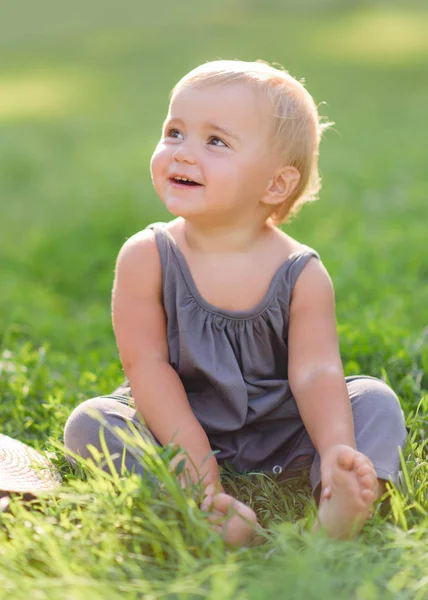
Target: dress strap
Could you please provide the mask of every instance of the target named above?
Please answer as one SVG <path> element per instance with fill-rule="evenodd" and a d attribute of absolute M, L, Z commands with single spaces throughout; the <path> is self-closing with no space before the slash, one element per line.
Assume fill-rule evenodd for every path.
<path fill-rule="evenodd" d="M 304 245 L 302 248 L 290 256 L 287 261 L 287 268 L 285 274 L 285 278 L 291 294 L 291 292 L 301 272 L 311 258 L 314 257 L 321 261 L 320 256 L 315 250 L 308 246 Z"/>
<path fill-rule="evenodd" d="M 161 261 L 162 271 L 165 272 L 168 262 L 168 255 L 170 250 L 167 237 L 165 234 L 164 226 L 167 224 L 164 222 L 155 222 L 147 225 L 145 229 L 149 229 L 153 230 L 155 237 Z"/>

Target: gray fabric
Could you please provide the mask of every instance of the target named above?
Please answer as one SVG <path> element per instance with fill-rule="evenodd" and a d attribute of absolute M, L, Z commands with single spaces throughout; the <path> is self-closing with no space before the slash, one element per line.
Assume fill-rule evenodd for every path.
<path fill-rule="evenodd" d="M 100 440 L 100 429 L 105 422 L 108 426 L 103 428 L 103 435 L 111 458 L 117 473 L 122 474 L 122 465 L 130 472 L 134 472 L 140 475 L 145 475 L 143 467 L 136 457 L 125 446 L 123 442 L 112 430 L 119 429 L 132 436 L 135 428 L 145 440 L 159 446 L 158 441 L 145 425 L 139 414 L 135 409 L 133 400 L 121 395 L 110 395 L 97 397 L 83 402 L 72 412 L 66 423 L 64 433 L 64 444 L 66 449 L 85 458 L 93 458 L 89 445 L 93 446 L 102 454 L 103 450 Z M 104 459 L 100 466 L 109 472 L 108 465 Z M 71 455 L 67 455 L 67 459 L 74 465 L 75 461 Z M 96 412 L 99 418 L 93 417 Z"/>
<path fill-rule="evenodd" d="M 351 403 L 357 449 L 371 460 L 379 479 L 390 480 L 397 484 L 397 478 L 400 468 L 400 460 L 398 448 L 403 448 L 407 434 L 404 417 L 398 398 L 391 388 L 382 380 L 368 376 L 351 376 L 345 378 Z M 319 454 L 315 453 L 310 472 L 310 478 L 313 489 L 317 487 L 321 480 Z"/>
<path fill-rule="evenodd" d="M 353 415 L 357 448 L 370 458 L 380 479 L 390 480 L 396 483 L 400 465 L 397 448 L 404 445 L 406 434 L 403 415 L 398 399 L 390 387 L 380 380 L 369 376 L 354 376 L 345 378 L 351 402 Z M 134 405 L 132 398 L 114 395 L 93 398 L 82 403 L 72 412 L 66 424 L 64 439 L 66 448 L 86 458 L 91 455 L 86 444 L 91 444 L 102 452 L 99 436 L 100 422 L 92 416 L 91 411 L 95 410 L 112 427 L 129 431 L 129 424 L 133 423 L 144 438 L 156 445 L 160 444 L 143 423 L 141 418 Z M 310 468 L 310 479 L 313 490 L 316 490 L 320 482 L 320 460 L 301 421 L 300 422 L 300 436 L 294 451 L 294 456 L 308 459 L 294 464 L 284 468 L 284 463 L 275 465 L 270 474 L 279 476 L 278 479 L 286 478 L 305 468 Z M 120 472 L 124 446 L 121 440 L 106 428 L 104 433 L 105 439 L 117 471 Z M 128 470 L 144 476 L 144 470 L 139 460 L 126 450 L 125 465 Z"/>
<path fill-rule="evenodd" d="M 147 226 L 154 229 L 162 266 L 163 302 L 167 317 L 167 338 L 170 355 L 170 363 L 178 373 L 186 391 L 192 410 L 206 432 L 213 450 L 218 450 L 217 458 L 221 462 L 228 460 L 238 472 L 253 469 L 270 471 L 278 463 L 286 468 L 294 459 L 303 434 L 297 405 L 290 391 L 287 375 L 288 357 L 288 315 L 292 289 L 300 273 L 311 257 L 320 258 L 316 251 L 306 246 L 300 251 L 293 253 L 277 270 L 263 299 L 252 311 L 237 311 L 221 310 L 206 302 L 198 292 L 184 256 L 163 222 Z"/>
<path fill-rule="evenodd" d="M 278 474 L 287 472 L 295 466 L 296 459 L 303 456 L 315 457 L 311 471 L 311 480 L 315 487 L 319 479 L 319 460 L 303 424 L 288 382 L 288 316 L 292 290 L 299 275 L 311 257 L 319 258 L 318 253 L 307 246 L 291 255 L 278 269 L 263 300 L 251 311 L 220 310 L 205 301 L 198 292 L 183 254 L 163 222 L 149 225 L 154 231 L 162 265 L 163 302 L 167 318 L 167 336 L 170 363 L 180 376 L 193 411 L 206 432 L 219 464 L 224 465 L 227 461 L 237 472 L 260 471 Z M 346 378 L 354 415 L 357 445 L 372 460 L 380 477 L 395 480 L 399 468 L 398 447 L 404 443 L 406 433 L 401 409 L 395 393 L 382 381 L 363 376 Z M 84 453 L 87 442 L 97 445 L 97 426 L 85 417 L 85 404 L 74 411 L 66 425 L 65 444 Z M 126 404 L 126 385 L 119 392 L 117 405 L 112 397 L 97 398 L 89 401 L 121 427 L 136 419 L 135 408 Z M 117 441 L 110 439 L 112 446 L 118 451 Z M 142 435 L 151 435 L 147 429 L 141 429 Z"/>

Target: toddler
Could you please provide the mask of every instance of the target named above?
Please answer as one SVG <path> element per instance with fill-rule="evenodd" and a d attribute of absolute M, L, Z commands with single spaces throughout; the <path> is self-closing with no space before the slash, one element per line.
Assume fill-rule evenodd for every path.
<path fill-rule="evenodd" d="M 319 506 L 316 528 L 322 527 L 332 538 L 349 538 L 356 535 L 370 515 L 374 502 L 385 493 L 385 481 L 396 481 L 399 468 L 399 449 L 405 442 L 406 428 L 397 396 L 382 380 L 367 376 L 344 377 L 336 330 L 334 293 L 331 279 L 317 252 L 278 228 L 319 192 L 318 153 L 322 131 L 330 124 L 321 124 L 314 101 L 304 86 L 290 75 L 263 62 L 223 61 L 205 63 L 184 76 L 172 91 L 168 113 L 150 165 L 156 193 L 175 219 L 167 223 L 153 223 L 127 240 L 118 254 L 112 298 L 113 325 L 122 364 L 128 380 L 114 394 L 86 400 L 73 411 L 65 427 L 65 447 L 87 458 L 89 443 L 100 449 L 99 424 L 88 409 L 97 410 L 110 425 L 126 429 L 131 422 L 153 444 L 166 445 L 172 441 L 186 451 L 185 481 L 202 479 L 205 492 L 204 509 L 211 508 L 211 522 L 232 509 L 234 516 L 224 528 L 215 521 L 229 543 L 246 544 L 257 521 L 252 509 L 223 492 L 218 468 L 227 461 L 238 472 L 259 471 L 283 477 L 309 468 L 312 489 Z M 124 445 L 115 435 L 105 431 L 106 442 L 119 472 Z M 142 468 L 129 450 L 125 455 L 127 469 L 142 473 Z"/>

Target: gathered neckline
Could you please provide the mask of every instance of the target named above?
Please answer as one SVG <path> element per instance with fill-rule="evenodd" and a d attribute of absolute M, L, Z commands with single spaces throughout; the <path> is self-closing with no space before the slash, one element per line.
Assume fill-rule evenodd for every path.
<path fill-rule="evenodd" d="M 263 313 L 270 305 L 282 274 L 285 269 L 296 257 L 308 251 L 312 250 L 302 243 L 302 250 L 297 250 L 289 255 L 289 256 L 278 268 L 275 272 L 272 278 L 267 291 L 265 295 L 259 303 L 252 308 L 247 310 L 233 310 L 221 308 L 211 304 L 201 295 L 197 287 L 184 254 L 178 245 L 175 239 L 167 228 L 162 225 L 156 228 L 165 234 L 166 238 L 169 242 L 172 249 L 177 260 L 181 271 L 190 293 L 195 301 L 205 310 L 213 314 L 231 319 L 240 320 L 248 320 L 253 319 Z"/>

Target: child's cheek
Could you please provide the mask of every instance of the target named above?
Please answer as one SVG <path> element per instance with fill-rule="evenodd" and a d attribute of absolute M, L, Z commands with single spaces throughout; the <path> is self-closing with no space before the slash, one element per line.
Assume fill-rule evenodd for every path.
<path fill-rule="evenodd" d="M 167 169 L 168 167 L 165 150 L 161 144 L 158 144 L 152 156 L 150 166 L 151 174 L 153 183 L 155 186 L 159 184 L 162 177 L 167 177 Z"/>
<path fill-rule="evenodd" d="M 236 164 L 224 162 L 223 164 L 217 164 L 216 174 L 215 178 L 218 185 L 222 188 L 224 194 L 225 189 L 231 191 L 243 184 L 242 183 L 242 175 L 241 171 Z"/>
<path fill-rule="evenodd" d="M 164 185 L 161 184 L 164 180 L 161 175 L 159 162 L 156 160 L 151 160 L 151 173 L 152 183 L 156 193 L 159 198 L 163 200 L 164 192 Z"/>

